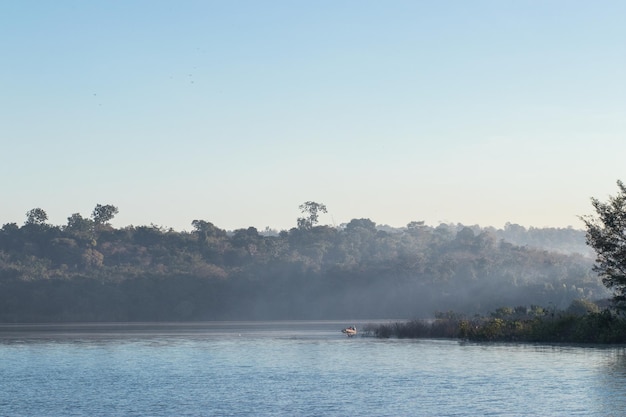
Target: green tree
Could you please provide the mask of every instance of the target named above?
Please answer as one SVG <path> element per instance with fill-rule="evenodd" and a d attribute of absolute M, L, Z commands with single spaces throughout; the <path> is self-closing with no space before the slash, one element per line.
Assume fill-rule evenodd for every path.
<path fill-rule="evenodd" d="M 84 218 L 78 213 L 74 213 L 69 217 L 67 219 L 67 224 L 64 229 L 65 231 L 70 233 L 70 234 L 82 237 L 89 237 L 92 230 L 93 222 L 92 220 Z"/>
<path fill-rule="evenodd" d="M 97 204 L 92 213 L 92 219 L 96 225 L 105 225 L 109 223 L 119 212 L 118 208 L 112 205 L 105 205 Z"/>
<path fill-rule="evenodd" d="M 211 237 L 225 237 L 226 233 L 225 231 L 216 227 L 213 223 L 202 220 L 193 220 L 191 224 L 194 229 L 193 233 L 197 234 L 199 236 L 203 236 L 204 238 Z"/>
<path fill-rule="evenodd" d="M 33 208 L 26 213 L 27 219 L 25 223 L 27 225 L 44 225 L 48 219 L 48 215 L 43 209 L 39 208 Z"/>
<path fill-rule="evenodd" d="M 327 209 L 325 205 L 311 201 L 307 201 L 299 206 L 300 212 L 306 215 L 306 217 L 302 217 L 297 219 L 298 228 L 308 230 L 313 228 L 318 222 L 319 217 L 319 213 L 327 213 Z"/>
<path fill-rule="evenodd" d="M 598 273 L 606 287 L 614 291 L 614 301 L 619 307 L 623 307 L 626 300 L 626 186 L 618 180 L 619 193 L 615 196 L 610 196 L 606 203 L 592 197 L 591 201 L 597 215 L 589 215 L 581 217 L 586 227 L 586 243 L 596 251 L 596 262 L 592 270 Z"/>

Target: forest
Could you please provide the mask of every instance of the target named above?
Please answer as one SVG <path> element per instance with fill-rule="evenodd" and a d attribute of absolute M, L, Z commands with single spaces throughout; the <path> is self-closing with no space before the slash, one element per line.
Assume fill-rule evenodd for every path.
<path fill-rule="evenodd" d="M 53 322 L 312 319 L 427 318 L 446 311 L 480 315 L 503 306 L 551 306 L 564 309 L 575 299 L 596 301 L 609 298 L 610 294 L 592 269 L 594 257 L 585 244 L 585 231 L 568 228 L 530 229 L 508 222 L 503 229 L 455 224 L 427 225 L 417 220 L 400 229 L 378 224 L 369 219 L 355 219 L 336 227 L 318 225 L 318 214 L 326 209 L 322 204 L 307 202 L 300 206 L 303 215 L 290 230 L 260 232 L 253 227 L 227 231 L 205 220 L 193 220 L 191 232 L 181 232 L 155 225 L 115 228 L 109 223 L 119 211 L 115 206 L 98 204 L 89 218 L 73 213 L 65 225 L 49 225 L 46 212 L 41 207 L 28 211 L 24 224 L 6 223 L 0 230 L 0 323 Z"/>

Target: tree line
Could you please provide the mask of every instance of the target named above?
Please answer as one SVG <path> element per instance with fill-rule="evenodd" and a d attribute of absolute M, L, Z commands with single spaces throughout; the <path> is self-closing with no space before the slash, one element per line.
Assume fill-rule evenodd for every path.
<path fill-rule="evenodd" d="M 567 309 L 558 309 L 554 306 L 548 309 L 535 305 L 531 306 L 501 307 L 488 315 L 476 315 L 469 317 L 461 313 L 451 311 L 437 316 L 435 320 L 414 320 L 384 324 L 366 325 L 365 334 L 385 338 L 391 337 L 406 338 L 457 338 L 474 341 L 565 343 L 623 344 L 626 340 L 626 187 L 622 181 L 616 181 L 620 192 L 615 196 L 610 196 L 607 203 L 593 197 L 591 201 L 596 214 L 581 216 L 586 228 L 586 243 L 597 254 L 592 270 L 601 278 L 604 285 L 612 291 L 611 303 L 606 303 L 602 308 L 597 304 L 585 299 L 574 299 Z"/>
<path fill-rule="evenodd" d="M 565 307 L 576 299 L 601 299 L 610 295 L 592 270 L 593 260 L 586 255 L 556 248 L 559 242 L 569 242 L 562 248 L 584 246 L 585 232 L 571 229 L 548 229 L 544 235 L 550 235 L 553 247 L 548 250 L 527 244 L 541 234 L 541 229 L 528 229 L 510 224 L 503 230 L 470 226 L 441 224 L 433 228 L 417 220 L 398 230 L 380 225 L 367 218 L 355 219 L 339 227 L 319 226 L 319 214 L 328 212 L 325 205 L 309 201 L 299 206 L 302 214 L 292 229 L 266 234 L 252 227 L 226 231 L 205 220 L 192 220 L 190 232 L 181 232 L 155 225 L 115 228 L 109 223 L 120 212 L 116 206 L 98 204 L 88 218 L 76 213 L 69 216 L 65 225 L 50 225 L 45 210 L 38 207 L 27 212 L 25 224 L 7 223 L 0 230 L 0 322 L 207 320 L 240 319 L 306 319 L 412 317 L 430 317 L 437 311 L 486 312 L 503 305 L 552 305 Z M 506 233 L 517 235 L 515 243 L 504 239 Z"/>

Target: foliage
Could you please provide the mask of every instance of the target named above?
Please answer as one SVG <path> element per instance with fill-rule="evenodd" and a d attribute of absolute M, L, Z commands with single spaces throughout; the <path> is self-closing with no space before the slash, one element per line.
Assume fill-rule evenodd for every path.
<path fill-rule="evenodd" d="M 26 213 L 27 217 L 25 224 L 30 225 L 44 225 L 48 218 L 47 213 L 43 209 L 39 208 L 35 208 L 30 210 Z"/>
<path fill-rule="evenodd" d="M 308 201 L 299 206 L 300 211 L 308 216 L 304 217 L 298 218 L 297 222 L 298 228 L 303 229 L 311 229 L 318 223 L 319 219 L 319 213 L 327 213 L 327 209 L 325 205 L 311 201 Z"/>
<path fill-rule="evenodd" d="M 93 221 L 96 225 L 105 225 L 109 223 L 119 212 L 118 208 L 112 205 L 105 205 L 97 204 L 92 213 L 92 217 Z"/>
<path fill-rule="evenodd" d="M 433 321 L 421 320 L 381 324 L 370 324 L 364 327 L 364 335 L 382 338 L 457 338 L 475 342 L 523 342 L 546 343 L 578 343 L 611 344 L 626 342 L 626 319 L 619 314 L 607 309 L 601 311 L 597 308 L 591 308 L 592 312 L 579 314 L 571 313 L 572 309 L 561 311 L 539 309 L 535 306 L 530 309 L 519 307 L 513 308 L 507 307 L 499 308 L 488 316 L 476 316 L 470 319 L 457 314 L 448 314 Z M 537 310 L 543 313 L 536 314 Z"/>
<path fill-rule="evenodd" d="M 417 221 L 402 229 L 383 228 L 369 219 L 354 219 L 342 227 L 316 226 L 318 218 L 309 216 L 305 226 L 265 236 L 252 226 L 228 232 L 205 220 L 194 219 L 191 232 L 180 232 L 157 226 L 130 226 L 117 229 L 106 223 L 118 212 L 116 207 L 97 205 L 91 219 L 74 212 L 64 226 L 7 223 L 0 230 L 0 322 L 23 321 L 275 319 L 310 319 L 376 317 L 432 317 L 432 311 L 457 311 L 461 314 L 488 313 L 503 303 L 516 306 L 528 304 L 552 305 L 565 309 L 573 299 L 599 299 L 608 294 L 596 276 L 591 273 L 592 260 L 578 254 L 563 254 L 497 240 L 492 230 L 446 225 L 431 227 Z M 325 212 L 325 205 L 305 205 L 310 215 Z M 452 317 L 443 312 L 439 317 L 442 333 Z"/>
<path fill-rule="evenodd" d="M 592 204 L 598 217 L 590 216 L 582 217 L 587 229 L 587 242 L 597 253 L 596 262 L 593 269 L 597 272 L 606 286 L 614 291 L 614 300 L 618 307 L 626 308 L 626 186 L 618 180 L 619 193 L 615 196 L 611 196 L 606 203 L 592 197 Z"/>

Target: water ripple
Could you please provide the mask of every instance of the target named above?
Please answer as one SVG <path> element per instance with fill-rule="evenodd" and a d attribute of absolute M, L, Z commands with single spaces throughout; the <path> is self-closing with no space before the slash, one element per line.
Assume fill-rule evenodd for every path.
<path fill-rule="evenodd" d="M 283 326 L 240 326 L 220 327 L 219 332 L 171 332 L 138 334 L 137 329 L 127 335 L 119 331 L 112 335 L 88 335 L 83 334 L 4 337 L 0 343 L 0 415 L 13 416 L 282 416 L 287 415 L 310 416 L 396 416 L 400 415 L 465 416 L 618 416 L 626 407 L 626 361 L 623 349 L 494 344 L 485 345 L 436 340 L 381 340 L 357 337 L 349 339 L 339 333 L 334 323 L 314 324 L 308 334 L 306 324 L 299 323 L 300 334 L 290 334 Z"/>

